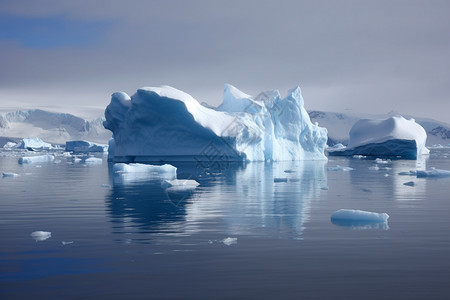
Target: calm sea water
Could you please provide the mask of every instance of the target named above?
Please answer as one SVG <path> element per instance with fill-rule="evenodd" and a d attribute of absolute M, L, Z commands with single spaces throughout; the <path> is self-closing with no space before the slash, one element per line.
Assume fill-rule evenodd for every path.
<path fill-rule="evenodd" d="M 201 185 L 192 192 L 173 194 L 161 189 L 161 180 L 132 178 L 112 174 L 110 165 L 103 159 L 103 164 L 72 163 L 71 158 L 57 157 L 57 163 L 18 165 L 18 155 L 0 154 L 0 172 L 15 172 L 21 176 L 0 178 L 0 299 L 122 299 L 126 298 L 185 299 L 245 298 L 256 299 L 445 299 L 450 297 L 450 178 L 424 179 L 397 173 L 433 167 L 450 170 L 450 149 L 433 150 L 429 158 L 418 161 L 399 160 L 376 165 L 374 160 L 332 157 L 326 162 L 251 163 L 246 165 L 220 165 L 220 172 L 193 164 L 177 165 L 179 177 L 197 180 Z M 331 223 L 329 215 L 341 208 L 359 209 L 390 214 L 388 226 L 383 229 L 338 226 Z M 51 231 L 51 239 L 36 242 L 29 234 L 38 230 Z M 355 169 L 347 172 L 326 170 L 337 165 Z M 403 185 L 412 180 L 415 186 Z"/>

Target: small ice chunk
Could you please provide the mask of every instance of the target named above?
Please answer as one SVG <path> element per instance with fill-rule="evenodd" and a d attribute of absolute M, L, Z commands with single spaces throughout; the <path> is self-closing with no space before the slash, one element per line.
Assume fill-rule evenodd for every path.
<path fill-rule="evenodd" d="M 403 185 L 408 186 L 415 186 L 415 182 L 411 181 L 403 183 Z"/>
<path fill-rule="evenodd" d="M 375 161 L 377 164 L 386 164 L 390 163 L 390 160 L 389 159 L 385 160 L 380 158 L 376 158 Z"/>
<path fill-rule="evenodd" d="M 13 142 L 8 142 L 2 147 L 5 149 L 12 149 L 16 147 L 17 145 L 17 143 Z"/>
<path fill-rule="evenodd" d="M 353 168 L 349 167 L 343 167 L 338 165 L 334 167 L 327 167 L 327 170 L 330 171 L 349 171 L 354 170 Z"/>
<path fill-rule="evenodd" d="M 162 188 L 166 189 L 166 191 L 171 192 L 179 192 L 191 190 L 195 189 L 196 187 L 200 185 L 197 181 L 188 179 L 177 179 L 173 180 L 164 180 L 161 185 Z"/>
<path fill-rule="evenodd" d="M 416 171 L 412 171 L 412 170 L 408 172 L 402 171 L 404 172 L 399 172 L 398 175 L 405 176 L 416 176 L 417 171 L 416 173 Z"/>
<path fill-rule="evenodd" d="M 75 242 L 73 241 L 69 241 L 65 242 L 67 241 L 63 241 L 61 242 L 63 246 L 67 245 L 72 244 Z"/>
<path fill-rule="evenodd" d="M 104 161 L 100 158 L 93 157 L 89 157 L 85 159 L 84 162 L 86 164 L 92 165 L 97 164 L 102 164 L 103 162 Z"/>
<path fill-rule="evenodd" d="M 112 187 L 108 184 L 101 184 L 101 187 L 108 188 Z"/>
<path fill-rule="evenodd" d="M 55 158 L 53 155 L 38 155 L 40 156 L 35 156 L 23 157 L 19 158 L 18 163 L 21 164 L 29 164 L 38 163 L 53 162 Z"/>
<path fill-rule="evenodd" d="M 274 181 L 275 183 L 280 182 L 288 182 L 288 179 L 286 178 L 274 178 Z"/>
<path fill-rule="evenodd" d="M 113 167 L 113 173 L 120 177 L 124 182 L 133 181 L 139 181 L 151 179 L 164 179 L 171 180 L 176 178 L 176 174 L 177 168 L 169 164 L 159 165 L 153 165 L 134 163 L 127 164 L 123 163 L 116 163 Z"/>
<path fill-rule="evenodd" d="M 43 231 L 35 231 L 31 233 L 31 237 L 37 241 L 35 242 L 43 241 L 49 239 L 51 236 L 51 232 Z"/>
<path fill-rule="evenodd" d="M 431 177 L 436 178 L 450 177 L 450 171 L 446 170 L 436 169 L 432 169 L 430 170 L 417 170 L 416 175 L 417 173 L 417 178 Z"/>
<path fill-rule="evenodd" d="M 372 166 L 368 168 L 369 170 L 378 171 L 380 168 L 376 165 L 374 166 Z"/>
<path fill-rule="evenodd" d="M 353 158 L 359 159 L 363 159 L 368 157 L 364 155 L 363 155 L 353 155 Z"/>
<path fill-rule="evenodd" d="M 228 237 L 224 239 L 223 238 L 222 243 L 228 246 L 229 246 L 233 244 L 237 244 L 237 238 L 229 237 Z"/>
<path fill-rule="evenodd" d="M 341 209 L 331 214 L 331 221 L 359 221 L 377 223 L 383 222 L 387 222 L 389 215 L 386 213 L 378 213 L 366 211 L 350 209 Z"/>
<path fill-rule="evenodd" d="M 2 172 L 2 177 L 16 177 L 20 176 L 19 174 L 10 172 Z"/>

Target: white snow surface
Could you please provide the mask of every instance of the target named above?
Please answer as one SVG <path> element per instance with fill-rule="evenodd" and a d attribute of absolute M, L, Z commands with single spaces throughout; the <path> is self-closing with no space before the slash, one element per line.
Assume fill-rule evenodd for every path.
<path fill-rule="evenodd" d="M 84 139 L 98 143 L 106 143 L 112 134 L 102 126 L 103 119 L 99 118 L 89 121 L 71 114 L 49 111 L 38 109 L 31 109 L 29 110 L 22 110 L 12 111 L 0 114 L 0 136 L 19 138 L 23 138 L 31 136 L 38 137 L 53 144 L 63 144 L 67 141 Z"/>
<path fill-rule="evenodd" d="M 419 156 L 429 154 L 429 150 L 425 147 L 427 134 L 422 126 L 416 123 L 414 119 L 406 119 L 399 115 L 395 115 L 386 119 L 362 119 L 356 122 L 350 131 L 348 147 L 340 149 L 328 149 L 331 155 L 355 155 L 359 154 L 377 156 L 399 156 L 405 158 L 415 159 Z"/>
<path fill-rule="evenodd" d="M 114 161 L 141 161 L 149 160 L 153 157 L 163 157 L 172 156 L 189 160 L 213 151 L 223 160 L 273 161 L 290 160 L 327 160 L 324 151 L 327 138 L 327 130 L 311 123 L 309 116 L 304 108 L 300 87 L 293 88 L 283 100 L 278 91 L 263 92 L 255 98 L 242 92 L 230 85 L 225 85 L 223 103 L 216 110 L 203 106 L 191 96 L 177 89 L 166 86 L 141 88 L 131 98 L 123 92 L 114 93 L 108 106 L 105 111 L 106 120 L 103 126 L 113 132 L 115 144 Z"/>
<path fill-rule="evenodd" d="M 348 147 L 350 148 L 373 143 L 381 143 L 390 140 L 415 140 L 417 145 L 418 154 L 426 154 L 430 151 L 425 147 L 427 135 L 423 127 L 417 123 L 412 119 L 407 120 L 401 116 L 394 116 L 386 119 L 362 119 L 355 123 L 355 124 L 350 131 L 349 136 L 349 142 Z"/>
<path fill-rule="evenodd" d="M 27 156 L 19 158 L 18 163 L 21 164 L 27 164 L 40 163 L 53 162 L 55 158 L 53 155 L 40 155 L 36 156 Z"/>
<path fill-rule="evenodd" d="M 378 213 L 366 211 L 350 209 L 340 209 L 332 214 L 331 216 L 331 220 L 357 221 L 370 222 L 387 222 L 389 215 L 386 213 Z"/>

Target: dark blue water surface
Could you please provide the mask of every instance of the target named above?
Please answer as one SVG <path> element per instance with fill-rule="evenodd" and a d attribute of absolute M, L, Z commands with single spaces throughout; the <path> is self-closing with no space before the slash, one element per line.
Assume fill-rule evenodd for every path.
<path fill-rule="evenodd" d="M 0 299 L 174 299 L 248 298 L 253 299 L 444 299 L 450 297 L 450 178 L 429 179 L 397 174 L 401 172 L 432 167 L 450 170 L 450 149 L 436 149 L 428 158 L 416 161 L 400 160 L 377 163 L 372 159 L 330 157 L 327 162 L 250 163 L 246 165 L 222 165 L 219 170 L 210 170 L 194 164 L 177 164 L 179 177 L 197 180 L 201 184 L 195 191 L 173 194 L 161 189 L 161 179 L 134 178 L 112 174 L 111 167 L 103 158 L 103 164 L 72 163 L 72 159 L 61 156 L 53 163 L 22 165 L 17 164 L 20 153 L 0 152 L 0 172 L 14 172 L 21 176 L 0 178 Z M 359 226 L 330 223 L 331 213 L 342 208 L 388 213 L 390 217 L 387 226 Z M 36 230 L 51 231 L 51 239 L 37 242 L 29 235 Z M 334 171 L 326 169 L 338 165 L 355 169 L 350 171 Z M 403 185 L 412 180 L 415 186 Z"/>

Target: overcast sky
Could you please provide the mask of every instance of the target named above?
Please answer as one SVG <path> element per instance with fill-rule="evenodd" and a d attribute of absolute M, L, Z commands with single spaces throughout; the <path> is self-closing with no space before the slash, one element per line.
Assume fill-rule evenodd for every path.
<path fill-rule="evenodd" d="M 145 86 L 171 85 L 192 95 L 199 100 L 215 105 L 221 102 L 224 83 L 230 83 L 249 94 L 255 95 L 264 90 L 278 89 L 284 96 L 287 90 L 298 85 L 302 88 L 306 108 L 329 111 L 375 113 L 386 113 L 394 109 L 401 113 L 433 118 L 450 123 L 450 102 L 448 90 L 450 86 L 450 1 L 361 1 L 242 1 L 114 1 L 110 0 L 40 1 L 0 0 L 0 107 L 52 107 L 68 112 L 87 115 L 88 108 L 97 113 L 107 105 L 113 92 L 123 91 L 131 95 L 139 88 Z"/>

